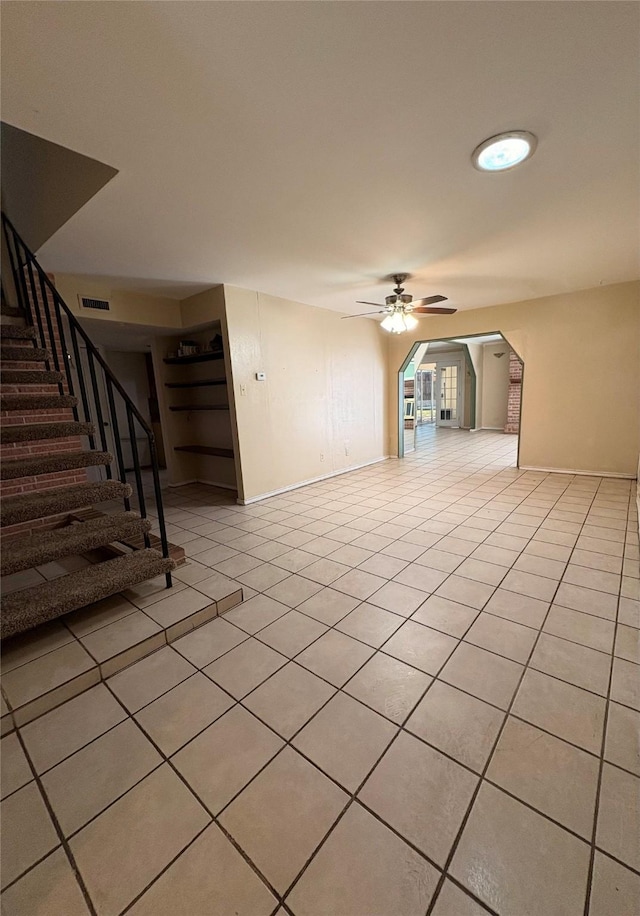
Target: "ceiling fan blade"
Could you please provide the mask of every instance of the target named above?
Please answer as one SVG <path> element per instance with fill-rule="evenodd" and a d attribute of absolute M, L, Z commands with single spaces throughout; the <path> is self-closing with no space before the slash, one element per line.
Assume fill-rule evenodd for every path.
<path fill-rule="evenodd" d="M 417 315 L 438 314 L 452 314 L 458 310 L 454 308 L 429 307 L 421 306 L 411 310 L 411 314 Z"/>
<path fill-rule="evenodd" d="M 359 300 L 355 302 L 357 303 L 355 304 L 363 304 L 370 305 L 383 309 L 386 307 L 383 304 L 370 302 L 368 301 L 363 301 Z"/>
<path fill-rule="evenodd" d="M 358 317 L 363 317 L 376 314 L 381 314 L 387 311 L 386 309 L 382 309 L 382 310 L 374 312 L 363 313 L 355 315 L 342 316 L 341 320 Z"/>
<path fill-rule="evenodd" d="M 440 295 L 433 295 L 435 296 L 425 297 L 415 300 L 413 300 L 411 304 L 415 306 L 423 306 L 430 305 L 447 300 L 447 297 Z"/>

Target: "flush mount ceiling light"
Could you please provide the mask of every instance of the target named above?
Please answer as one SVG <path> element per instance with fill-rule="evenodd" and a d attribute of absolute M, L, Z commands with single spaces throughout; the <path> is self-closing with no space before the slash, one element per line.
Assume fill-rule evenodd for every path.
<path fill-rule="evenodd" d="M 509 170 L 519 165 L 532 156 L 537 146 L 537 137 L 528 131 L 516 130 L 502 133 L 489 138 L 478 145 L 472 153 L 472 162 L 475 168 L 482 171 L 494 172 Z"/>

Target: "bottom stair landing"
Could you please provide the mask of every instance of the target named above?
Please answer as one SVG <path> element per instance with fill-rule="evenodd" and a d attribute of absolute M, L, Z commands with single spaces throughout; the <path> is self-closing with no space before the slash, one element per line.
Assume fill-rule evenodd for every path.
<path fill-rule="evenodd" d="M 2 659 L 1 735 L 5 734 L 51 710 L 119 671 L 237 606 L 243 599 L 242 588 L 235 582 L 213 571 L 211 577 L 193 587 L 179 580 L 177 571 L 172 589 L 166 589 L 164 574 L 2 642 Z M 65 577 L 69 580 L 91 575 L 93 567 L 89 566 Z M 16 576 L 28 576 L 32 571 L 28 570 Z M 13 595 L 7 595 L 4 601 L 10 601 Z"/>

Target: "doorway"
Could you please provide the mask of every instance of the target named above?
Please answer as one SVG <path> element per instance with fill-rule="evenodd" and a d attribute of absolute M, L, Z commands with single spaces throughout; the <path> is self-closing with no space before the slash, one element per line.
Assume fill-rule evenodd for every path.
<path fill-rule="evenodd" d="M 399 373 L 399 390 L 403 406 L 402 421 L 399 425 L 399 457 L 429 449 L 446 441 L 456 448 L 481 439 L 487 448 L 494 444 L 497 450 L 507 456 L 512 455 L 512 466 L 517 466 L 523 368 L 522 361 L 500 332 L 489 332 L 481 335 L 415 342 Z"/>

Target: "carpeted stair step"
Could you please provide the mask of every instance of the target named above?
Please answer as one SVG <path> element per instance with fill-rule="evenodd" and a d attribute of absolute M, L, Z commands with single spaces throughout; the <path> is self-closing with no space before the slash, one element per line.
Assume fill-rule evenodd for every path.
<path fill-rule="evenodd" d="M 0 309 L 0 313 L 2 316 L 14 318 L 24 318 L 24 313 L 20 309 L 13 307 L 9 305 L 3 300 Z"/>
<path fill-rule="evenodd" d="M 13 339 L 31 340 L 35 338 L 35 327 L 3 324 L 0 327 L 0 340 Z"/>
<path fill-rule="evenodd" d="M 55 395 L 45 395 L 41 394 L 35 395 L 9 394 L 0 396 L 0 410 L 6 411 L 21 410 L 51 410 L 56 409 L 71 408 L 77 405 L 78 400 L 75 396 L 54 394 Z"/>
<path fill-rule="evenodd" d="M 95 433 L 95 426 L 91 423 L 69 421 L 46 424 L 28 424 L 4 426 L 0 428 L 0 444 L 11 443 L 91 435 Z"/>
<path fill-rule="evenodd" d="M 53 530 L 35 532 L 25 537 L 10 539 L 4 544 L 0 564 L 0 574 L 4 576 L 41 565 L 68 556 L 75 556 L 117 541 L 124 542 L 141 536 L 151 528 L 151 520 L 141 519 L 135 512 L 124 512 L 119 514 L 104 516 Z"/>
<path fill-rule="evenodd" d="M 81 468 L 111 464 L 114 456 L 107 452 L 91 450 L 63 453 L 56 453 L 49 455 L 8 460 L 3 461 L 0 467 L 0 480 L 11 480 L 26 477 L 31 477 Z"/>
<path fill-rule="evenodd" d="M 23 385 L 33 384 L 37 385 L 56 384 L 65 380 L 64 374 L 58 371 L 36 370 L 21 370 L 3 369 L 0 373 L 0 384 Z"/>
<path fill-rule="evenodd" d="M 2 346 L 0 349 L 0 357 L 3 361 L 36 362 L 43 362 L 51 359 L 49 351 L 42 348 L 33 348 L 26 346 L 22 347 Z"/>
<path fill-rule="evenodd" d="M 0 525 L 5 526 L 56 515 L 116 498 L 123 498 L 131 495 L 132 489 L 128 484 L 113 481 L 91 482 L 13 496 L 5 497 L 0 505 Z"/>
<path fill-rule="evenodd" d="M 147 549 L 101 563 L 6 596 L 3 603 L 0 636 L 6 638 L 121 591 L 126 588 L 172 570 L 176 566 L 173 560 L 163 558 L 156 550 Z"/>

